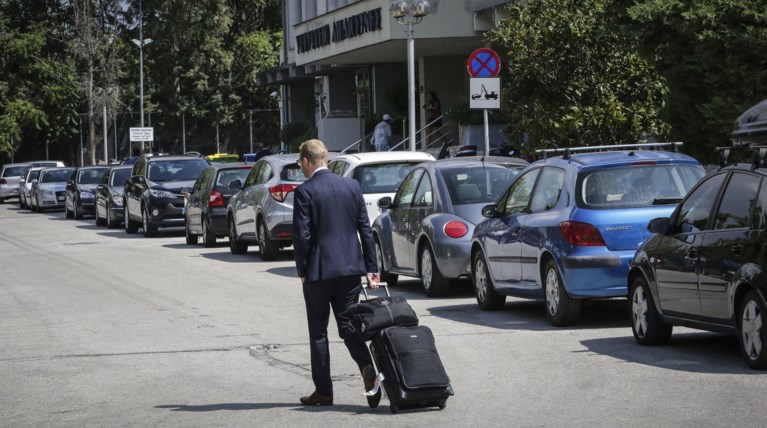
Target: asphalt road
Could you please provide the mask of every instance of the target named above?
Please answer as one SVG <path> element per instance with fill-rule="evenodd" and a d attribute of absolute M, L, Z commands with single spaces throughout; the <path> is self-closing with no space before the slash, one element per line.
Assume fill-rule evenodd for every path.
<path fill-rule="evenodd" d="M 177 427 L 374 427 L 448 426 L 453 427 L 641 427 L 764 426 L 767 375 L 746 368 L 733 337 L 677 328 L 669 346 L 646 348 L 635 344 L 628 323 L 628 302 L 619 300 L 589 303 L 578 326 L 553 329 L 546 320 L 542 303 L 512 299 L 501 312 L 480 312 L 467 284 L 445 298 L 426 298 L 417 280 L 404 280 L 391 292 L 408 297 L 423 324 L 431 327 L 455 392 L 444 410 L 428 409 L 390 414 L 386 398 L 375 411 L 366 406 L 360 374 L 331 326 L 331 348 L 336 406 L 305 409 L 297 400 L 312 391 L 304 305 L 289 250 L 276 262 L 261 262 L 255 247 L 246 255 L 232 256 L 224 238 L 216 249 L 185 245 L 182 231 L 161 230 L 158 239 L 95 227 L 93 219 L 68 220 L 62 211 L 39 214 L 19 210 L 14 200 L 0 206 L 0 426 L 6 427 Z"/>

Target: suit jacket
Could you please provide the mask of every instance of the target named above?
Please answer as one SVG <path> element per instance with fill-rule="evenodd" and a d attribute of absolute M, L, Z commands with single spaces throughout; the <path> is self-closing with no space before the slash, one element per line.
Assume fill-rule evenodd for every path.
<path fill-rule="evenodd" d="M 374 241 L 360 185 L 356 180 L 338 176 L 326 169 L 315 171 L 312 178 L 303 183 L 295 189 L 293 213 L 293 238 L 294 256 L 298 274 L 308 282 L 312 282 L 348 276 L 377 272 Z"/>

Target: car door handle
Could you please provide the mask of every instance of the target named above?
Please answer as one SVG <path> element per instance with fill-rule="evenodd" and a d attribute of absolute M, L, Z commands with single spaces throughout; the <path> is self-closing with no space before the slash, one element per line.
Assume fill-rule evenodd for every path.
<path fill-rule="evenodd" d="M 742 244 L 736 244 L 732 246 L 732 252 L 737 255 L 739 254 L 743 251 L 744 247 Z"/>

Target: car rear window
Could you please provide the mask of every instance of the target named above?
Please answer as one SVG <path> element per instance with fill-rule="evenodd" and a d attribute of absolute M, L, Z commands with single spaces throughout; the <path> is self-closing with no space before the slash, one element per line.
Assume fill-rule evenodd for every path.
<path fill-rule="evenodd" d="M 124 186 L 126 180 L 130 177 L 132 173 L 132 169 L 122 169 L 114 171 L 111 178 L 110 186 L 115 187 L 120 187 Z"/>
<path fill-rule="evenodd" d="M 353 178 L 359 182 L 364 194 L 377 193 L 391 193 L 395 192 L 402 181 L 407 174 L 418 162 L 402 162 L 382 164 L 361 165 L 354 169 Z"/>
<path fill-rule="evenodd" d="M 446 183 L 451 200 L 453 205 L 459 205 L 496 202 L 500 196 L 508 187 L 515 176 L 519 174 L 519 169 L 511 169 L 500 166 L 488 164 L 478 164 L 474 166 L 468 166 L 444 168 L 441 173 Z"/>
<path fill-rule="evenodd" d="M 307 180 L 307 177 L 305 177 L 298 164 L 294 163 L 286 164 L 282 169 L 280 173 L 280 178 L 282 181 L 299 182 L 303 182 Z"/>
<path fill-rule="evenodd" d="M 216 187 L 228 187 L 232 181 L 239 180 L 241 184 L 244 182 L 251 169 L 250 166 L 246 168 L 228 169 L 223 170 L 219 170 L 218 175 L 216 182 Z"/>
<path fill-rule="evenodd" d="M 7 167 L 3 170 L 2 177 L 14 177 L 18 176 L 19 177 L 24 176 L 27 172 L 31 166 L 10 166 L 12 167 Z"/>
<path fill-rule="evenodd" d="M 595 209 L 613 209 L 678 203 L 686 194 L 704 175 L 704 171 L 701 167 L 692 165 L 663 165 L 653 164 L 605 169 L 582 174 L 578 180 L 576 189 L 578 206 Z"/>

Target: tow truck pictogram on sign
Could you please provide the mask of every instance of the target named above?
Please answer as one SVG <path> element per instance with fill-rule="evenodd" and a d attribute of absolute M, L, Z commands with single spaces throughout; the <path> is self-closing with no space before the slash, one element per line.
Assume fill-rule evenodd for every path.
<path fill-rule="evenodd" d="M 481 98 L 484 97 L 484 99 L 488 100 L 492 99 L 497 100 L 498 98 L 498 94 L 494 91 L 488 93 L 484 85 L 481 85 L 481 89 L 480 93 L 475 93 L 471 95 L 472 100 L 476 100 Z"/>

